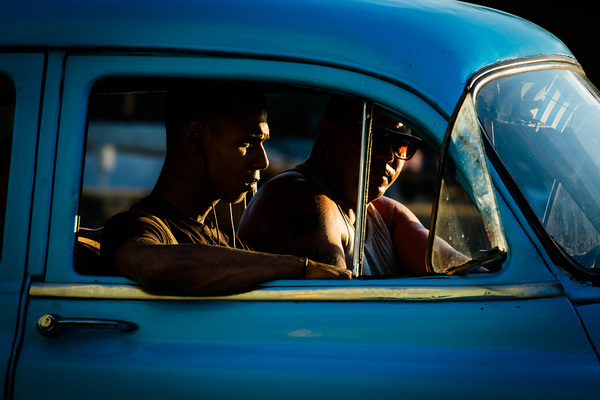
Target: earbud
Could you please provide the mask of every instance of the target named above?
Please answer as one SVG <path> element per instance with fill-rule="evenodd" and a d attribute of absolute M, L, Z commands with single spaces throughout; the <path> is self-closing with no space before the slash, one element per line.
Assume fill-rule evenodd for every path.
<path fill-rule="evenodd" d="M 199 138 L 195 138 L 197 139 L 192 140 L 192 144 L 194 145 L 196 149 L 199 153 L 203 153 L 203 140 Z"/>

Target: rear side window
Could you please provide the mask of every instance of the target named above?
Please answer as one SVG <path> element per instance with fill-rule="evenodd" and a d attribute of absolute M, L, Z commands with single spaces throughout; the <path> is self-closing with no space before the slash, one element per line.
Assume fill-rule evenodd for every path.
<path fill-rule="evenodd" d="M 4 234 L 4 226 L 6 206 L 9 172 L 12 143 L 13 128 L 15 105 L 15 89 L 13 83 L 6 77 L 0 74 L 0 257 L 2 253 L 2 246 Z"/>

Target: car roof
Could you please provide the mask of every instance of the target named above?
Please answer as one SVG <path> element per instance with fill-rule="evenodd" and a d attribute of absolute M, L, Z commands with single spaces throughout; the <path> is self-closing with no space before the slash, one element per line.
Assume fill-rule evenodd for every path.
<path fill-rule="evenodd" d="M 573 56 L 562 42 L 539 27 L 520 18 L 484 7 L 446 0 L 251 0 L 57 0 L 22 0 L 4 3 L 0 19 L 0 47 L 7 49 L 24 47 L 75 50 L 122 49 L 129 51 L 165 51 L 239 55 L 253 57 L 292 60 L 336 66 L 365 73 L 410 87 L 422 97 L 447 112 L 451 111 L 471 74 L 480 68 L 502 60 L 543 55 Z"/>

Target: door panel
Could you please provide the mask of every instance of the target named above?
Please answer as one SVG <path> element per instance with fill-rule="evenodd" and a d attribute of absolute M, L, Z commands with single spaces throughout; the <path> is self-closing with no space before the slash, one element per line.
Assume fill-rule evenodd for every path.
<path fill-rule="evenodd" d="M 328 396 L 391 398 L 405 393 L 419 394 L 420 398 L 440 398 L 449 391 L 471 397 L 507 398 L 513 396 L 516 389 L 525 393 L 542 388 L 547 398 L 556 398 L 575 393 L 583 395 L 593 392 L 598 371 L 597 359 L 567 300 L 556 287 L 548 285 L 543 295 L 490 301 L 236 301 L 231 298 L 175 300 L 83 299 L 43 297 L 39 291 L 32 296 L 28 313 L 25 339 L 16 380 L 15 399 L 24 399 L 39 395 L 40 387 L 52 398 L 129 398 L 133 395 L 145 399 L 172 398 L 299 398 Z M 135 322 L 140 328 L 130 332 L 103 330 L 66 330 L 56 338 L 43 337 L 36 329 L 37 320 L 47 312 L 65 317 L 106 318 Z M 272 290 L 281 298 L 287 289 Z M 313 288 L 312 294 L 327 291 L 322 288 Z M 463 288 L 448 288 L 448 295 Z M 424 288 L 421 299 L 429 298 Z M 347 292 L 363 290 L 355 286 Z"/>

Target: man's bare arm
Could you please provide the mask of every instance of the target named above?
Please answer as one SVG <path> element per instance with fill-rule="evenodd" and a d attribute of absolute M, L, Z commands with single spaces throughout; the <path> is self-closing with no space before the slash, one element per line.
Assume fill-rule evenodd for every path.
<path fill-rule="evenodd" d="M 125 276 L 138 282 L 148 291 L 158 293 L 184 295 L 214 295 L 234 293 L 246 289 L 263 282 L 279 279 L 350 279 L 349 272 L 341 268 L 319 263 L 309 260 L 308 266 L 303 276 L 305 259 L 296 256 L 261 253 L 215 246 L 190 244 L 186 245 L 165 245 L 155 243 L 148 239 L 137 239 L 133 238 L 124 243 L 115 254 L 114 262 L 117 269 Z"/>
<path fill-rule="evenodd" d="M 425 228 L 414 214 L 405 206 L 398 202 L 387 197 L 380 197 L 373 202 L 373 204 L 382 216 L 391 232 L 397 259 L 403 272 L 413 274 L 419 274 L 426 273 L 426 253 L 428 242 L 429 231 Z"/>
<path fill-rule="evenodd" d="M 346 268 L 344 248 L 344 241 L 347 235 L 343 221 L 335 203 L 324 195 L 319 193 L 314 186 L 301 179 L 292 182 L 275 178 L 263 186 L 244 213 L 238 231 L 239 236 L 244 242 L 261 251 L 293 254 L 300 257 L 308 256 L 311 260 Z"/>
<path fill-rule="evenodd" d="M 427 273 L 426 264 L 426 254 L 428 243 L 429 230 L 425 228 L 414 214 L 404 205 L 396 201 L 386 197 L 382 197 L 372 202 L 380 213 L 390 228 L 397 258 L 404 272 L 414 274 L 420 274 Z M 463 262 L 470 259 L 456 250 L 449 244 L 440 238 L 437 237 L 438 249 L 448 255 L 449 258 Z"/>

